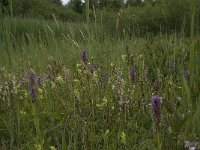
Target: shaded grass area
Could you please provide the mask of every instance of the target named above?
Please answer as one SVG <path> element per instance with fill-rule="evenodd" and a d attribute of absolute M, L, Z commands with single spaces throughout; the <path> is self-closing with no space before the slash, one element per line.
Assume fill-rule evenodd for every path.
<path fill-rule="evenodd" d="M 123 38 L 119 36 L 113 37 L 108 36 L 105 31 L 95 25 L 87 26 L 83 24 L 62 23 L 55 21 L 55 23 L 35 20 L 25 20 L 17 18 L 5 18 L 1 23 L 0 32 L 0 113 L 0 140 L 2 149 L 124 149 L 157 149 L 159 146 L 162 149 L 183 149 L 185 140 L 192 142 L 198 142 L 200 134 L 199 107 L 199 96 L 200 80 L 199 75 L 200 65 L 199 36 L 191 39 L 175 35 L 160 35 L 153 37 L 147 34 L 146 37 L 134 37 L 130 38 L 125 34 Z M 156 95 L 162 98 L 162 102 L 159 108 L 160 114 L 157 121 L 152 110 L 152 96 Z M 134 67 L 134 78 L 130 73 L 131 67 Z M 192 57 L 193 61 L 191 61 L 191 51 L 193 51 Z M 86 53 L 84 57 L 82 53 Z"/>

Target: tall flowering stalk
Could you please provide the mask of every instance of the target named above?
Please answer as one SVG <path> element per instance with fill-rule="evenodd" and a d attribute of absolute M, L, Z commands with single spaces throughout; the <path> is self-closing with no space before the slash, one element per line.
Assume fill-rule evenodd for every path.
<path fill-rule="evenodd" d="M 35 101 L 37 97 L 36 81 L 37 77 L 36 79 L 36 74 L 31 68 L 29 75 L 29 91 L 30 99 L 31 97 L 32 101 Z"/>
<path fill-rule="evenodd" d="M 133 82 L 135 80 L 136 74 L 135 67 L 132 65 L 130 69 L 130 78 Z"/>
<path fill-rule="evenodd" d="M 160 108 L 161 102 L 161 97 L 157 96 L 153 96 L 152 99 L 152 108 L 154 121 L 156 129 L 160 128 L 159 127 L 159 125 L 161 117 L 161 112 Z"/>
<path fill-rule="evenodd" d="M 184 76 L 186 80 L 189 80 L 190 78 L 190 74 L 188 70 L 187 69 L 184 73 Z"/>
<path fill-rule="evenodd" d="M 35 101 L 37 97 L 37 91 L 35 86 L 31 85 L 29 87 L 29 92 L 30 98 L 33 100 L 31 101 Z"/>
<path fill-rule="evenodd" d="M 88 52 L 85 50 L 83 50 L 82 55 L 82 60 L 85 65 L 87 65 L 89 59 Z"/>
<path fill-rule="evenodd" d="M 37 79 L 37 83 L 40 87 L 41 85 L 42 87 L 43 79 L 42 77 L 38 77 Z"/>
<path fill-rule="evenodd" d="M 29 73 L 29 84 L 33 85 L 34 84 L 35 84 L 36 77 L 36 73 L 31 69 Z"/>
<path fill-rule="evenodd" d="M 157 138 L 158 150 L 161 150 L 161 144 L 162 146 L 160 139 L 159 126 L 161 118 L 161 111 L 160 107 L 161 103 L 161 97 L 157 96 L 153 96 L 152 99 L 152 108 L 154 121 L 156 130 Z"/>

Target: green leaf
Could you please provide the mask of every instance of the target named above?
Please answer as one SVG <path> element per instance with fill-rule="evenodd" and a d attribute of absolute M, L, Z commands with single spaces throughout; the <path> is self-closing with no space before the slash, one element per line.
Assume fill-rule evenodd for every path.
<path fill-rule="evenodd" d="M 167 100 L 163 100 L 163 104 L 166 109 L 168 112 L 169 113 L 174 113 L 176 110 L 174 105 L 171 101 Z"/>

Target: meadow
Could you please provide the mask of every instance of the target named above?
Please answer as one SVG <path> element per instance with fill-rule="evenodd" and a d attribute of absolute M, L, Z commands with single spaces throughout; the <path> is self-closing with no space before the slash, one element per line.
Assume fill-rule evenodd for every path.
<path fill-rule="evenodd" d="M 118 33 L 117 28 L 114 36 L 107 33 L 101 25 L 80 23 L 67 23 L 56 21 L 47 21 L 35 19 L 25 19 L 13 17 L 5 17 L 0 19 L 0 142 L 0 149 L 23 149 L 44 150 L 49 149 L 53 150 L 78 149 L 90 150 L 97 149 L 108 149 L 152 150 L 159 149 L 172 150 L 200 148 L 199 140 L 200 134 L 200 79 L 199 75 L 200 67 L 200 41 L 199 36 L 194 34 L 193 28 L 189 37 L 178 33 L 153 35 L 148 33 L 144 36 L 129 36 L 128 31 Z"/>

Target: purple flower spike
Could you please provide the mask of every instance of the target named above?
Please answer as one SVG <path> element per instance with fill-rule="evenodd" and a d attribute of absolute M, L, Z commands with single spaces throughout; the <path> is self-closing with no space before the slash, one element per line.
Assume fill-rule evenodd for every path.
<path fill-rule="evenodd" d="M 136 76 L 135 67 L 133 66 L 131 66 L 130 73 L 130 78 L 133 82 L 134 81 Z"/>
<path fill-rule="evenodd" d="M 88 56 L 88 52 L 85 50 L 83 50 L 82 56 L 82 60 L 85 65 L 87 65 L 89 59 Z"/>
<path fill-rule="evenodd" d="M 185 71 L 184 75 L 186 80 L 189 80 L 190 79 L 190 75 L 188 70 L 186 71 Z"/>
<path fill-rule="evenodd" d="M 29 83 L 31 84 L 35 84 L 36 77 L 36 73 L 31 69 L 29 75 Z"/>
<path fill-rule="evenodd" d="M 160 121 L 161 115 L 160 104 L 161 106 L 161 97 L 157 96 L 153 96 L 152 99 L 152 108 L 154 120 L 156 129 L 158 129 Z"/>
<path fill-rule="evenodd" d="M 37 98 L 37 91 L 35 86 L 33 85 L 31 86 L 30 84 L 29 89 L 29 94 L 31 99 L 34 100 Z"/>
<path fill-rule="evenodd" d="M 29 75 L 29 92 L 30 98 L 34 101 L 37 97 L 36 82 L 36 74 L 31 68 Z"/>
<path fill-rule="evenodd" d="M 40 87 L 41 86 L 43 82 L 43 78 L 42 77 L 38 77 L 37 79 L 37 83 Z"/>

